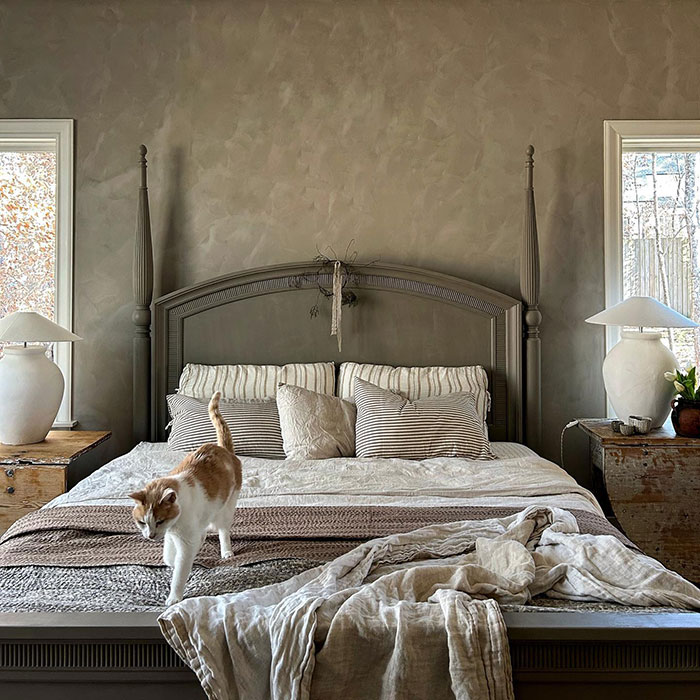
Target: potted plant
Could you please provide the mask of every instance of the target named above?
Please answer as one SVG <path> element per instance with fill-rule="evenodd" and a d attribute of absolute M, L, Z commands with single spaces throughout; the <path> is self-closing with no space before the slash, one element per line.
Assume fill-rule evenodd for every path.
<path fill-rule="evenodd" d="M 692 367 L 685 373 L 679 370 L 665 373 L 666 379 L 673 383 L 678 395 L 672 402 L 671 418 L 674 429 L 678 436 L 694 438 L 700 438 L 700 389 L 697 385 L 696 376 L 696 368 Z"/>

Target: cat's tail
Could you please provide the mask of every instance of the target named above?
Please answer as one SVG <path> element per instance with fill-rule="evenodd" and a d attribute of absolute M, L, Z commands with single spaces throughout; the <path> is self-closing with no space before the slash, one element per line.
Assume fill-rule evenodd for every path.
<path fill-rule="evenodd" d="M 219 407 L 221 392 L 216 391 L 213 395 L 209 403 L 208 410 L 211 421 L 216 431 L 217 437 L 217 444 L 233 454 L 235 454 L 234 447 L 230 430 L 227 424 L 224 420 L 220 412 Z"/>

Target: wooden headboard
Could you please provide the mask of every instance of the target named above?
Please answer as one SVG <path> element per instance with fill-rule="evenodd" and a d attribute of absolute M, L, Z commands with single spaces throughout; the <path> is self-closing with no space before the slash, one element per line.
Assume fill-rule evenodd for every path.
<path fill-rule="evenodd" d="M 321 316 L 312 319 L 308 311 L 316 301 L 318 284 L 331 285 L 330 275 L 318 274 L 314 263 L 292 263 L 233 273 L 178 290 L 152 301 L 153 265 L 146 174 L 146 147 L 141 146 L 141 171 L 134 264 L 135 323 L 133 396 L 134 438 L 163 440 L 167 414 L 165 396 L 176 388 L 181 370 L 186 362 L 209 364 L 283 364 L 288 362 L 351 361 L 410 366 L 482 364 L 488 372 L 492 402 L 488 420 L 491 439 L 523 441 L 538 450 L 541 434 L 539 263 L 533 184 L 533 147 L 528 148 L 526 163 L 526 201 L 521 270 L 522 301 L 457 277 L 400 265 L 375 264 L 353 274 L 346 288 L 354 290 L 359 304 L 344 311 L 343 353 L 339 355 L 334 339 L 329 336 L 329 307 L 321 305 Z M 151 342 L 151 311 L 155 312 Z"/>

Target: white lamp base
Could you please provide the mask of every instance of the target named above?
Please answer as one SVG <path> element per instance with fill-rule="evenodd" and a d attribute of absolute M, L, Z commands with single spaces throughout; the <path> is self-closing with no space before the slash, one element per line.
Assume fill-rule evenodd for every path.
<path fill-rule="evenodd" d="M 676 392 L 673 385 L 664 378 L 664 373 L 676 370 L 679 365 L 674 355 L 661 341 L 661 333 L 622 331 L 620 342 L 611 349 L 603 362 L 603 376 L 606 390 L 613 409 L 618 418 L 627 422 L 630 415 L 647 416 L 652 418 L 652 427 L 659 427 L 666 421 L 671 409 L 671 400 Z"/>
<path fill-rule="evenodd" d="M 43 441 L 52 426 L 58 411 L 64 391 L 64 379 L 59 367 L 46 356 L 44 346 L 4 346 L 3 357 L 0 361 L 0 442 L 10 445 L 29 444 Z"/>

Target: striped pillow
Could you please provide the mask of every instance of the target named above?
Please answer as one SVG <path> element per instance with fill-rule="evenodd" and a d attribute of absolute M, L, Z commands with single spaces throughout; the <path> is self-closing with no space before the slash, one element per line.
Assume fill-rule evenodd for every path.
<path fill-rule="evenodd" d="M 436 457 L 459 457 L 478 460 L 496 459 L 484 434 L 481 421 L 477 414 L 474 396 L 466 392 L 462 392 L 430 397 L 413 401 L 356 377 L 354 384 L 354 392 L 357 409 L 356 434 L 356 453 L 357 457 L 396 458 L 418 460 Z"/>
<path fill-rule="evenodd" d="M 274 459 L 285 459 L 279 417 L 275 399 L 253 399 L 251 400 L 220 400 L 220 411 L 231 431 L 235 450 L 237 455 Z M 168 444 L 171 449 L 178 450 L 191 451 L 206 443 L 217 443 L 216 433 L 208 414 L 208 401 L 178 394 L 166 396 L 172 421 Z"/>
<path fill-rule="evenodd" d="M 178 393 L 208 400 L 215 391 L 220 391 L 224 399 L 259 399 L 275 397 L 278 385 L 282 383 L 297 386 L 319 393 L 334 395 L 335 381 L 335 365 L 331 361 L 322 363 L 297 363 L 280 366 L 274 365 L 218 365 L 186 364 L 180 377 Z"/>
<path fill-rule="evenodd" d="M 352 362 L 345 362 L 340 365 L 337 395 L 344 400 L 354 401 L 354 381 L 357 377 L 389 391 L 403 395 L 412 401 L 429 397 L 461 392 L 468 392 L 474 394 L 478 415 L 485 425 L 490 403 L 487 374 L 482 366 L 445 367 L 441 366 L 423 367 L 395 367 L 387 365 L 363 364 Z"/>

